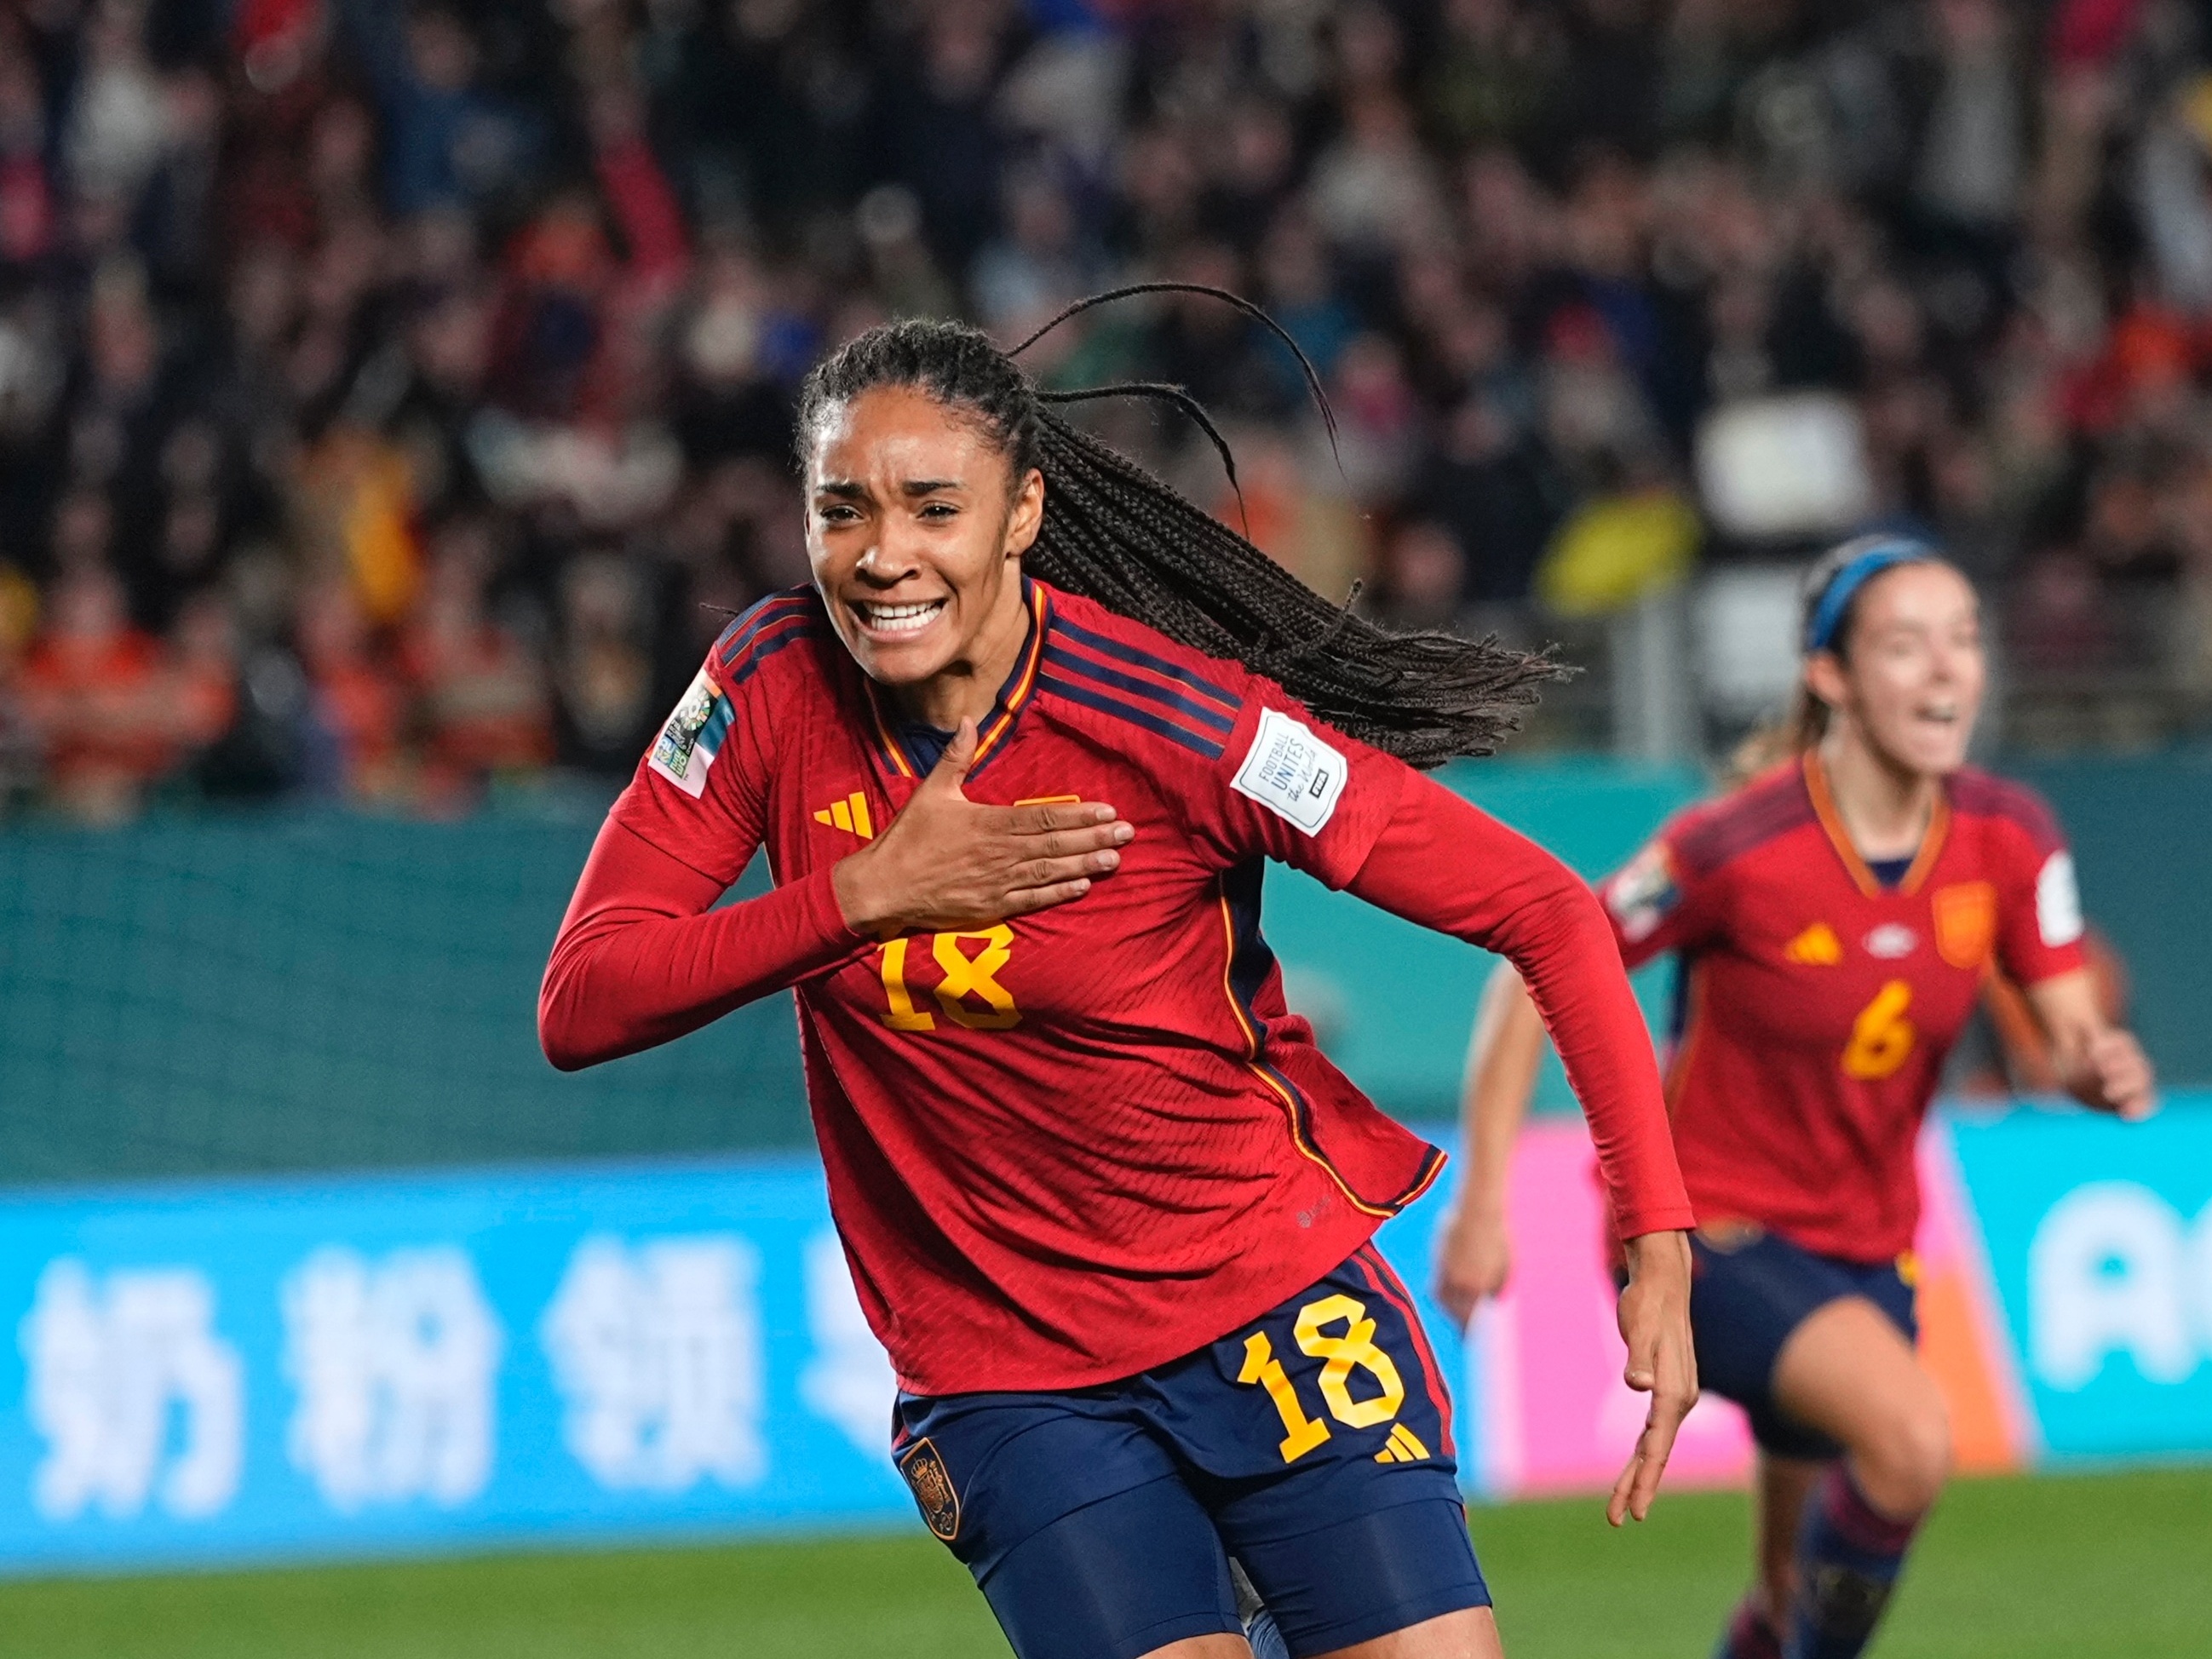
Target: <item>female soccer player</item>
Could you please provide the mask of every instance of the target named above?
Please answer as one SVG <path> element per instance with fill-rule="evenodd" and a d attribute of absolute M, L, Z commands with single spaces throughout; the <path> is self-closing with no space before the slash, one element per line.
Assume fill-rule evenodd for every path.
<path fill-rule="evenodd" d="M 808 1091 L 835 1212 L 863 1305 L 902 1382 L 891 1445 L 927 1524 L 971 1571 L 1023 1659 L 1243 1655 L 1226 1557 L 1239 1559 L 1298 1656 L 1455 1659 L 1499 1651 L 1455 1486 L 1448 1395 L 1410 1302 L 1369 1238 L 1433 1182 L 1443 1158 L 1375 1109 L 1319 1053 L 1257 928 L 1263 860 L 1278 858 L 1403 915 L 1504 952 L 1528 976 L 1592 1119 L 1630 1274 L 1620 1311 L 1631 1383 L 1654 1394 L 1648 1429 L 1612 1496 L 1611 1519 L 1644 1516 L 1693 1384 L 1687 1323 L 1689 1212 L 1668 1143 L 1656 1066 L 1598 904 L 1559 865 L 1407 766 L 1489 746 L 1547 663 L 1441 636 L 1390 636 L 1321 602 L 1232 532 L 1051 412 L 1009 356 L 963 325 L 904 321 L 860 336 L 809 377 L 799 417 L 812 586 L 766 599 L 728 629 L 601 830 L 555 946 L 540 999 L 541 1039 L 556 1066 L 575 1068 L 671 1040 L 750 1000 L 795 986 Z M 767 895 L 713 908 L 763 843 L 775 884 Z"/>
<path fill-rule="evenodd" d="M 1756 1579 L 1719 1649 L 1723 1658 L 1849 1659 L 1869 1641 L 1916 1528 L 1938 1496 L 1951 1460 L 1947 1415 L 1936 1383 L 1917 1362 L 1910 1251 L 1919 1208 L 1913 1149 L 1948 1051 L 1972 1012 L 1992 960 L 2025 989 L 2066 1087 L 2088 1106 L 2133 1118 L 2152 1109 L 2153 1073 L 2133 1036 L 2107 1024 L 2084 958 L 2073 866 L 2049 811 L 2030 792 L 1963 765 L 1984 685 L 1976 596 L 1959 572 L 1923 544 L 1882 538 L 1846 544 L 1814 568 L 1807 587 L 1802 683 L 1790 726 L 1790 757 L 1726 798 L 1683 813 L 1601 890 L 1628 965 L 1673 951 L 1681 959 L 1684 1014 L 1668 1084 L 1677 1149 L 1698 1217 L 1692 1314 L 1701 1382 L 1745 1407 L 1760 1451 Z M 1540 1053 L 1542 1030 L 1517 977 L 1502 966 L 1486 992 L 1468 1075 L 1468 1176 L 1439 1255 L 1438 1298 L 1460 1319 L 1504 1282 L 1506 1168 Z"/>

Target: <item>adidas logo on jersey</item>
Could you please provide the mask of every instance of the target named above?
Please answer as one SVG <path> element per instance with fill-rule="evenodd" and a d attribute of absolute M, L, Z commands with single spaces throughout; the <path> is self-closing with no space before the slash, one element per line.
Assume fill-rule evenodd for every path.
<path fill-rule="evenodd" d="M 1401 1423 L 1395 1425 L 1382 1449 L 1375 1455 L 1374 1461 L 1379 1463 L 1409 1462 L 1426 1460 L 1431 1455 L 1421 1441 Z"/>
<path fill-rule="evenodd" d="M 1785 957 L 1801 964 L 1826 966 L 1838 964 L 1843 957 L 1839 938 L 1826 922 L 1815 922 L 1791 940 L 1784 948 Z"/>
<path fill-rule="evenodd" d="M 855 790 L 849 796 L 811 814 L 817 823 L 855 835 L 864 841 L 873 840 L 873 830 L 871 817 L 865 793 Z"/>

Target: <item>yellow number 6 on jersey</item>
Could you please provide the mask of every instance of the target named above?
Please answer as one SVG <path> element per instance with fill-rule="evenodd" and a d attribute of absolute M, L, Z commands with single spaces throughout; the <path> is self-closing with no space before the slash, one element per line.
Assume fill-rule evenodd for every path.
<path fill-rule="evenodd" d="M 1842 1055 L 1842 1068 L 1847 1076 L 1860 1081 L 1877 1081 L 1893 1075 L 1910 1057 L 1917 1039 L 1916 1028 L 1905 1016 L 1913 995 L 1910 983 L 1901 980 L 1888 981 L 1856 1018 L 1851 1037 Z"/>

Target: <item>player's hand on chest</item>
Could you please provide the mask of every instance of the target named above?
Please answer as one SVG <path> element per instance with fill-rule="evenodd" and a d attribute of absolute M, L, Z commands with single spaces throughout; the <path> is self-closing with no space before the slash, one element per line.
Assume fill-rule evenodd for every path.
<path fill-rule="evenodd" d="M 791 878 L 843 859 L 875 863 L 892 896 L 867 901 L 884 908 L 854 922 L 877 943 L 835 975 L 825 988 L 853 1013 L 895 1033 L 942 1037 L 1128 1022 L 1211 962 L 1224 949 L 1206 927 L 1215 881 L 1160 803 L 1131 789 L 1121 817 L 1098 823 L 1089 803 L 1073 793 L 1012 793 L 1047 786 L 1012 776 L 970 784 L 956 803 L 927 782 L 885 787 L 872 777 L 830 781 L 823 805 L 792 817 Z"/>

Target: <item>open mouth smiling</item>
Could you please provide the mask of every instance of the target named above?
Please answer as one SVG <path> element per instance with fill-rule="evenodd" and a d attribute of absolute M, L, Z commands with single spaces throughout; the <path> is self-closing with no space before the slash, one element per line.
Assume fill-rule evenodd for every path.
<path fill-rule="evenodd" d="M 940 598 L 928 600 L 898 602 L 859 600 L 848 602 L 848 606 L 866 632 L 876 636 L 894 638 L 914 635 L 927 626 L 945 610 L 950 600 Z"/>

